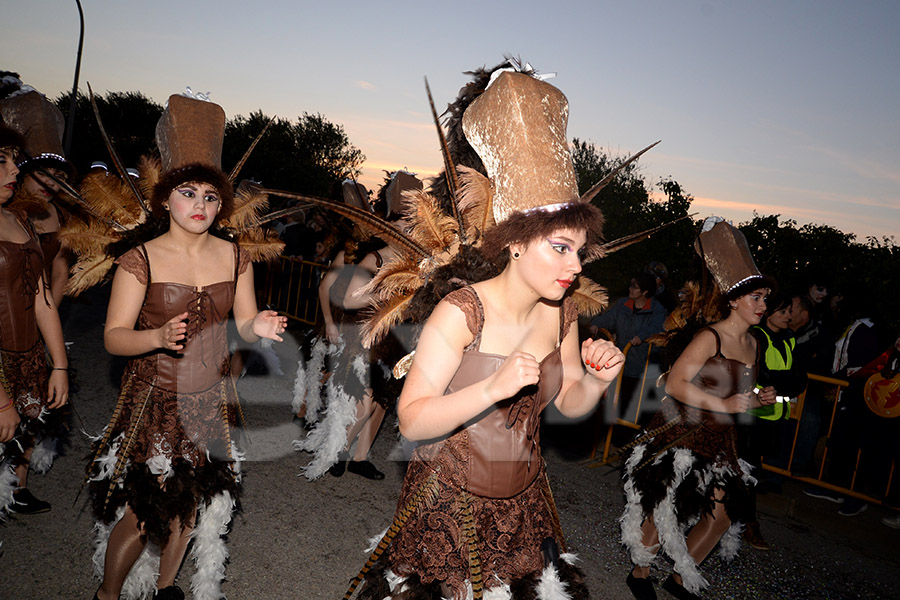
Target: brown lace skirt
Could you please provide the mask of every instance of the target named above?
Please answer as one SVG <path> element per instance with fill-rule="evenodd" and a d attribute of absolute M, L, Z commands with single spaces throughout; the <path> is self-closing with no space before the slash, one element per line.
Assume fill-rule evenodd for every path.
<path fill-rule="evenodd" d="M 431 489 L 426 491 L 420 504 L 393 541 L 389 551 L 390 568 L 394 573 L 405 576 L 417 574 L 423 583 L 441 582 L 452 588 L 455 598 L 464 598 L 466 594 L 466 581 L 471 579 L 472 554 L 477 551 L 482 580 L 489 588 L 498 578 L 508 582 L 539 575 L 544 567 L 540 544 L 550 536 L 562 547 L 563 541 L 547 478 L 543 468 L 532 485 L 515 497 L 504 499 L 487 498 L 473 495 L 449 483 L 438 474 Z M 434 473 L 427 463 L 415 461 L 410 464 L 397 509 L 402 509 Z"/>

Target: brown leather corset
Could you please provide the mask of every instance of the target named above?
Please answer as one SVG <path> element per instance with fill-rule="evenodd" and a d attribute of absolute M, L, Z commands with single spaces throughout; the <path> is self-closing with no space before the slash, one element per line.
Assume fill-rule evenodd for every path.
<path fill-rule="evenodd" d="M 178 393 L 193 393 L 207 390 L 229 373 L 226 320 L 234 300 L 234 281 L 222 281 L 201 288 L 170 282 L 152 282 L 148 285 L 146 298 L 138 320 L 138 328 L 142 330 L 159 328 L 174 316 L 185 312 L 189 313 L 186 339 L 183 350 L 179 353 L 159 351 L 136 360 L 154 361 L 157 378 L 156 385 Z"/>
<path fill-rule="evenodd" d="M 528 487 L 539 473 L 541 462 L 539 431 L 541 411 L 559 394 L 562 383 L 561 351 L 557 348 L 541 361 L 541 377 L 537 388 L 525 388 L 532 393 L 525 395 L 521 393 L 515 397 L 499 403 L 466 425 L 465 429 L 451 437 L 467 436 L 467 456 L 463 455 L 456 474 L 465 478 L 461 485 L 468 491 L 481 496 L 496 498 L 507 498 L 518 494 Z M 447 389 L 448 394 L 484 379 L 499 369 L 506 357 L 472 350 L 465 353 L 458 369 Z"/>
<path fill-rule="evenodd" d="M 35 302 L 43 263 L 40 247 L 33 238 L 24 243 L 0 241 L 0 342 L 4 350 L 21 352 L 32 348 L 38 340 L 38 331 L 35 316 Z"/>
<path fill-rule="evenodd" d="M 727 398 L 737 393 L 749 393 L 754 388 L 758 374 L 758 362 L 749 366 L 738 360 L 726 358 L 720 351 L 718 335 L 716 333 L 717 347 L 717 353 L 708 359 L 691 382 L 706 392 L 723 399 Z M 702 424 L 713 431 L 721 431 L 733 425 L 734 415 L 723 413 L 714 413 L 684 404 L 679 401 L 676 406 L 689 421 Z"/>

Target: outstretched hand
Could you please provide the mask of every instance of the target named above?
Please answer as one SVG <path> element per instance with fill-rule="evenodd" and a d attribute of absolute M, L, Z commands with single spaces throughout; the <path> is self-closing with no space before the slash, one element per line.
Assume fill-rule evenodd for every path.
<path fill-rule="evenodd" d="M 179 351 L 184 348 L 183 342 L 186 336 L 188 312 L 184 312 L 171 319 L 162 326 L 156 330 L 158 337 L 158 344 L 160 348 L 167 350 Z"/>
<path fill-rule="evenodd" d="M 287 322 L 287 317 L 283 316 L 279 316 L 277 312 L 273 310 L 264 310 L 258 312 L 254 318 L 252 326 L 252 331 L 256 336 L 280 342 L 284 340 L 278 335 L 282 333 L 286 330 Z"/>
<path fill-rule="evenodd" d="M 589 338 L 582 343 L 581 350 L 581 357 L 589 374 L 595 378 L 607 384 L 616 379 L 624 364 L 624 354 L 609 340 L 593 340 Z"/>

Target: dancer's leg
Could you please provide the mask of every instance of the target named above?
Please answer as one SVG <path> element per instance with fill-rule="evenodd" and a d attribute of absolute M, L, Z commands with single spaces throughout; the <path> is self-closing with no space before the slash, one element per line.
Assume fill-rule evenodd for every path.
<path fill-rule="evenodd" d="M 643 522 L 641 527 L 642 535 L 642 545 L 648 549 L 656 547 L 659 543 L 659 535 L 651 516 Z M 640 579 L 648 577 L 650 573 L 650 565 L 645 566 L 635 565 L 632 571 L 633 576 Z"/>
<path fill-rule="evenodd" d="M 731 525 L 731 521 L 727 515 L 722 500 L 725 491 L 717 488 L 714 493 L 714 505 L 713 512 L 702 517 L 689 533 L 686 540 L 688 551 L 697 565 L 701 564 Z M 676 573 L 672 576 L 679 584 L 683 583 L 681 577 Z"/>
<path fill-rule="evenodd" d="M 159 575 L 156 588 L 161 589 L 173 585 L 179 569 L 182 563 L 194 524 L 197 513 L 191 518 L 191 522 L 182 529 L 180 520 L 174 518 L 170 525 L 170 535 L 166 545 L 161 549 Z"/>
<path fill-rule="evenodd" d="M 23 459 L 19 465 L 15 469 L 15 473 L 19 488 L 23 488 L 27 487 L 27 479 L 30 466 L 30 462 L 34 449 L 34 440 L 32 440 L 29 446 L 24 451 L 22 455 Z"/>
<path fill-rule="evenodd" d="M 371 400 L 372 409 L 370 415 L 359 433 L 358 440 L 353 459 L 355 461 L 361 461 L 365 460 L 373 444 L 385 415 L 385 408 Z"/>
<path fill-rule="evenodd" d="M 361 399 L 357 404 L 357 410 L 356 419 L 353 425 L 348 429 L 347 436 L 347 443 L 344 450 L 348 451 L 357 437 L 373 414 L 375 406 L 371 388 L 366 388 Z M 354 456 L 354 460 L 357 460 L 358 451 Z M 366 459 L 364 454 L 360 460 Z"/>
<path fill-rule="evenodd" d="M 146 543 L 141 537 L 141 532 L 137 519 L 131 509 L 126 507 L 124 515 L 114 527 L 109 538 L 105 558 L 103 581 L 97 595 L 100 600 L 114 600 L 118 598 L 127 575 L 145 547 Z"/>

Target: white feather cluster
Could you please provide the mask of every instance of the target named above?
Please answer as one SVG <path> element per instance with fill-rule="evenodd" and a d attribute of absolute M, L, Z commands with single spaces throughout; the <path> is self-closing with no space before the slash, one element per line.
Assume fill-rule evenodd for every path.
<path fill-rule="evenodd" d="M 228 531 L 235 505 L 235 501 L 229 493 L 223 492 L 213 497 L 207 506 L 200 506 L 198 513 L 198 522 L 191 535 L 193 542 L 191 555 L 195 562 L 196 570 L 191 580 L 192 597 L 198 600 L 220 600 L 223 596 L 220 585 L 225 576 L 225 566 L 229 555 L 224 538 Z"/>
<path fill-rule="evenodd" d="M 13 468 L 9 461 L 2 461 L 0 464 L 0 521 L 5 521 L 5 514 L 14 502 L 13 492 L 18 488 L 18 481 Z"/>
<path fill-rule="evenodd" d="M 49 471 L 58 453 L 59 444 L 56 438 L 41 437 L 35 446 L 30 461 L 30 466 L 36 473 L 43 474 Z"/>

